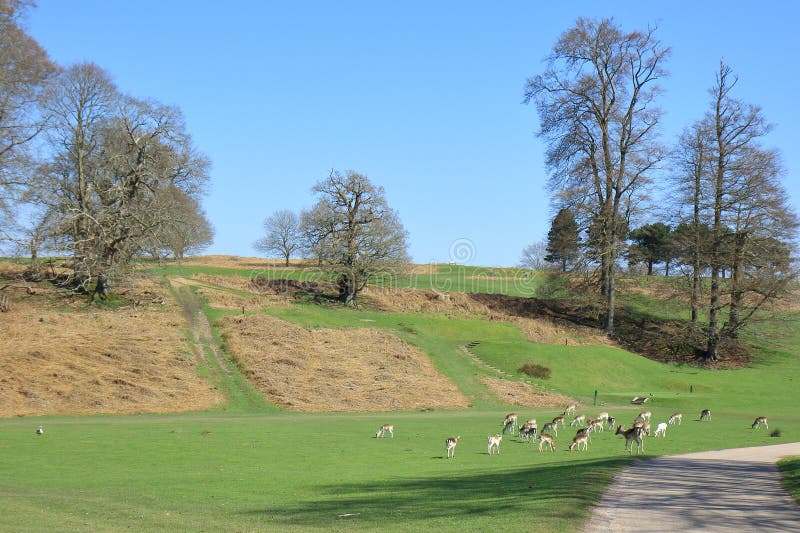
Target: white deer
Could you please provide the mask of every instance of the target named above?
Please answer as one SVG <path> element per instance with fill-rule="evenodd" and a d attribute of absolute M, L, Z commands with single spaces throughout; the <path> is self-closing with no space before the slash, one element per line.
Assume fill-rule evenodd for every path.
<path fill-rule="evenodd" d="M 387 432 L 389 434 L 392 439 L 393 437 L 393 425 L 391 424 L 383 424 L 376 433 L 376 438 L 383 438 Z"/>
<path fill-rule="evenodd" d="M 658 437 L 660 433 L 660 435 L 665 438 L 666 434 L 667 427 L 667 423 L 662 422 L 657 425 L 657 426 L 655 431 L 653 435 L 653 437 Z"/>
<path fill-rule="evenodd" d="M 652 412 L 648 411 L 642 411 L 637 417 L 637 418 L 643 420 L 650 421 Z"/>
<path fill-rule="evenodd" d="M 540 434 L 539 451 L 541 452 L 544 444 L 547 444 L 550 448 L 551 451 L 556 452 L 556 445 L 554 440 L 552 436 L 548 434 L 542 433 Z"/>
<path fill-rule="evenodd" d="M 673 413 L 668 420 L 668 424 L 672 425 L 676 423 L 676 421 L 678 425 L 682 425 L 682 413 Z"/>
<path fill-rule="evenodd" d="M 644 432 L 643 428 L 635 427 L 623 431 L 622 426 L 618 426 L 615 434 L 624 435 L 626 442 L 626 449 L 631 455 L 632 451 L 632 445 L 634 441 L 637 445 L 637 455 L 644 451 L 643 442 L 643 436 Z"/>
<path fill-rule="evenodd" d="M 446 453 L 448 459 L 454 457 L 454 453 L 458 440 L 462 437 L 459 436 L 455 437 L 450 437 L 446 439 Z"/>
<path fill-rule="evenodd" d="M 493 450 L 499 454 L 500 452 L 499 447 L 502 440 L 502 435 L 488 435 L 488 454 L 491 455 L 493 454 Z"/>
<path fill-rule="evenodd" d="M 570 451 L 571 451 L 577 447 L 579 451 L 582 445 L 583 450 L 588 450 L 588 434 L 578 434 L 572 439 L 572 443 L 568 447 Z"/>
<path fill-rule="evenodd" d="M 751 427 L 754 429 L 759 429 L 762 424 L 768 429 L 769 429 L 767 417 L 762 416 L 758 416 L 755 420 Z"/>

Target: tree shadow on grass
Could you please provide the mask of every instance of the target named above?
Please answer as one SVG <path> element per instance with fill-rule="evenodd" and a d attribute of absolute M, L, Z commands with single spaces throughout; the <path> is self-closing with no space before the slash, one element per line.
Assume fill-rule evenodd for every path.
<path fill-rule="evenodd" d="M 578 525 L 586 518 L 591 507 L 598 499 L 617 471 L 632 460 L 625 458 L 584 459 L 549 465 L 542 465 L 484 473 L 463 475 L 443 470 L 440 477 L 411 477 L 359 483 L 332 484 L 318 487 L 319 498 L 300 501 L 293 505 L 285 505 L 248 510 L 243 513 L 280 524 L 321 528 L 342 527 L 342 517 L 355 518 L 350 524 L 356 527 L 369 528 L 401 523 L 413 529 L 415 521 L 435 521 L 453 526 L 480 517 L 507 521 L 514 517 L 524 522 L 526 531 L 535 523 L 547 523 L 548 518 L 559 523 L 571 520 Z"/>

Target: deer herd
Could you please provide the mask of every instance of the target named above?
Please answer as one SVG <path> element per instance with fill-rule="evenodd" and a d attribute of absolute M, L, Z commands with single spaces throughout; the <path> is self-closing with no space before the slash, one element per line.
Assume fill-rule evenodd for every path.
<path fill-rule="evenodd" d="M 565 429 L 569 417 L 569 426 L 579 428 L 567 447 L 569 451 L 587 451 L 591 438 L 591 433 L 603 432 L 605 427 L 612 429 L 617 421 L 606 412 L 601 412 L 595 417 L 588 417 L 584 414 L 576 414 L 577 404 L 572 404 L 567 406 L 562 414 L 543 424 L 540 432 L 536 418 L 529 418 L 522 425 L 518 424 L 518 413 L 508 413 L 503 419 L 500 433 L 487 435 L 487 455 L 500 454 L 500 445 L 505 435 L 516 435 L 519 442 L 535 443 L 538 438 L 540 452 L 546 448 L 555 453 L 558 447 L 555 440 L 558 435 L 558 425 Z M 617 425 L 615 435 L 622 435 L 625 440 L 625 449 L 629 454 L 633 454 L 633 446 L 636 445 L 636 455 L 644 453 L 644 437 L 648 436 L 666 438 L 666 433 L 669 426 L 681 426 L 683 414 L 679 412 L 674 413 L 664 422 L 659 422 L 651 435 L 651 420 L 652 414 L 650 410 L 640 412 L 633 420 L 629 429 L 625 429 L 622 425 Z M 445 443 L 446 458 L 454 458 L 455 449 L 462 436 L 446 438 Z M 375 438 L 383 438 L 388 434 L 393 439 L 394 425 L 385 423 L 376 431 Z M 769 429 L 767 417 L 758 416 L 750 427 L 758 430 L 762 425 Z M 711 421 L 711 410 L 703 409 L 698 420 L 702 422 Z"/>

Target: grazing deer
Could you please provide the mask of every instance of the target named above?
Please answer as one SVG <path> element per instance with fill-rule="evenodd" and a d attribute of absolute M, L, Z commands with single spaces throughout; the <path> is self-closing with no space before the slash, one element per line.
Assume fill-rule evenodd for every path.
<path fill-rule="evenodd" d="M 591 437 L 590 435 L 591 431 L 589 427 L 584 427 L 586 428 L 582 428 L 577 431 L 575 437 L 583 436 L 587 437 L 589 442 L 591 442 Z"/>
<path fill-rule="evenodd" d="M 39 435 L 43 435 L 44 433 L 43 427 L 42 426 L 38 426 L 40 427 L 36 430 L 36 434 Z"/>
<path fill-rule="evenodd" d="M 541 452 L 544 444 L 547 444 L 550 448 L 551 451 L 556 452 L 556 445 L 554 440 L 552 436 L 548 434 L 541 433 L 539 439 L 540 439 L 539 446 L 539 451 Z"/>
<path fill-rule="evenodd" d="M 383 424 L 376 433 L 376 438 L 383 438 L 387 432 L 391 436 L 389 437 L 393 438 L 393 425 L 391 424 Z"/>
<path fill-rule="evenodd" d="M 587 425 L 589 431 L 602 432 L 604 431 L 604 423 L 603 419 L 596 418 L 592 418 L 588 420 Z"/>
<path fill-rule="evenodd" d="M 588 434 L 578 434 L 572 439 L 572 443 L 571 443 L 568 448 L 570 452 L 577 447 L 579 451 L 582 445 L 584 450 L 588 450 Z"/>
<path fill-rule="evenodd" d="M 488 455 L 492 455 L 494 449 L 498 454 L 500 453 L 499 448 L 500 444 L 502 440 L 502 435 L 488 435 Z"/>
<path fill-rule="evenodd" d="M 505 416 L 502 426 L 503 426 L 502 434 L 505 434 L 508 430 L 513 435 L 517 425 L 518 417 L 517 413 L 510 413 Z"/>
<path fill-rule="evenodd" d="M 626 449 L 629 453 L 632 453 L 632 445 L 634 441 L 637 445 L 637 455 L 644 451 L 643 444 L 643 438 L 644 430 L 638 427 L 634 427 L 628 430 L 623 430 L 621 424 L 617 429 L 615 435 L 624 435 L 626 442 Z"/>
<path fill-rule="evenodd" d="M 455 437 L 450 437 L 446 439 L 446 453 L 448 459 L 454 457 L 454 451 L 458 441 L 462 437 L 459 436 Z"/>
<path fill-rule="evenodd" d="M 563 413 L 563 416 L 572 415 L 574 415 L 576 410 L 577 406 L 576 404 L 569 404 L 565 409 Z"/>
<path fill-rule="evenodd" d="M 665 439 L 667 427 L 667 423 L 662 422 L 657 425 L 655 432 L 654 431 L 653 437 L 658 437 L 660 433 Z"/>
<path fill-rule="evenodd" d="M 561 427 L 565 427 L 565 420 L 564 416 L 556 416 L 552 421 L 553 424 L 558 425 L 559 423 L 563 426 Z"/>
<path fill-rule="evenodd" d="M 762 424 L 768 429 L 769 429 L 767 417 L 762 416 L 758 416 L 755 420 L 751 427 L 753 428 L 751 429 L 759 429 Z"/>
<path fill-rule="evenodd" d="M 673 413 L 668 420 L 668 424 L 672 425 L 676 423 L 676 421 L 678 425 L 681 425 L 682 421 L 682 413 Z"/>
<path fill-rule="evenodd" d="M 640 413 L 639 414 L 637 418 L 639 418 L 643 420 L 650 421 L 651 417 L 651 411 L 644 411 Z"/>
<path fill-rule="evenodd" d="M 519 428 L 518 435 L 522 440 L 531 440 L 535 442 L 538 428 L 537 423 L 535 419 L 529 419 L 524 425 Z"/>
<path fill-rule="evenodd" d="M 570 423 L 570 427 L 577 426 L 581 427 L 585 425 L 586 421 L 586 416 L 585 414 L 581 414 L 574 417 Z"/>
<path fill-rule="evenodd" d="M 597 418 L 604 421 L 608 420 L 609 416 L 609 413 L 607 412 L 602 412 L 595 418 Z"/>
<path fill-rule="evenodd" d="M 540 438 L 542 438 L 544 434 L 545 431 L 549 430 L 552 431 L 557 437 L 557 423 L 551 422 L 543 425 L 541 435 L 540 433 Z"/>
<path fill-rule="evenodd" d="M 705 409 L 701 411 L 700 417 L 700 421 L 710 421 L 711 417 L 711 412 L 709 409 Z"/>

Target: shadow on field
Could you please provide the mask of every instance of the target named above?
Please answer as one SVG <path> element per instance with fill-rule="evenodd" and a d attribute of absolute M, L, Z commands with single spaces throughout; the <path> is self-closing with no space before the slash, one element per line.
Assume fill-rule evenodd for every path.
<path fill-rule="evenodd" d="M 619 468 L 632 461 L 627 457 L 598 460 L 578 460 L 551 465 L 543 465 L 468 475 L 459 475 L 457 459 L 448 461 L 438 477 L 390 479 L 364 483 L 331 484 L 318 488 L 318 498 L 298 502 L 294 505 L 256 509 L 242 513 L 253 516 L 263 515 L 266 520 L 297 526 L 333 527 L 345 518 L 354 526 L 369 527 L 401 523 L 408 525 L 417 520 L 425 521 L 433 519 L 494 518 L 507 521 L 510 516 L 526 516 L 517 513 L 536 512 L 528 518 L 530 525 L 546 516 L 558 520 L 587 517 L 590 509 Z"/>

